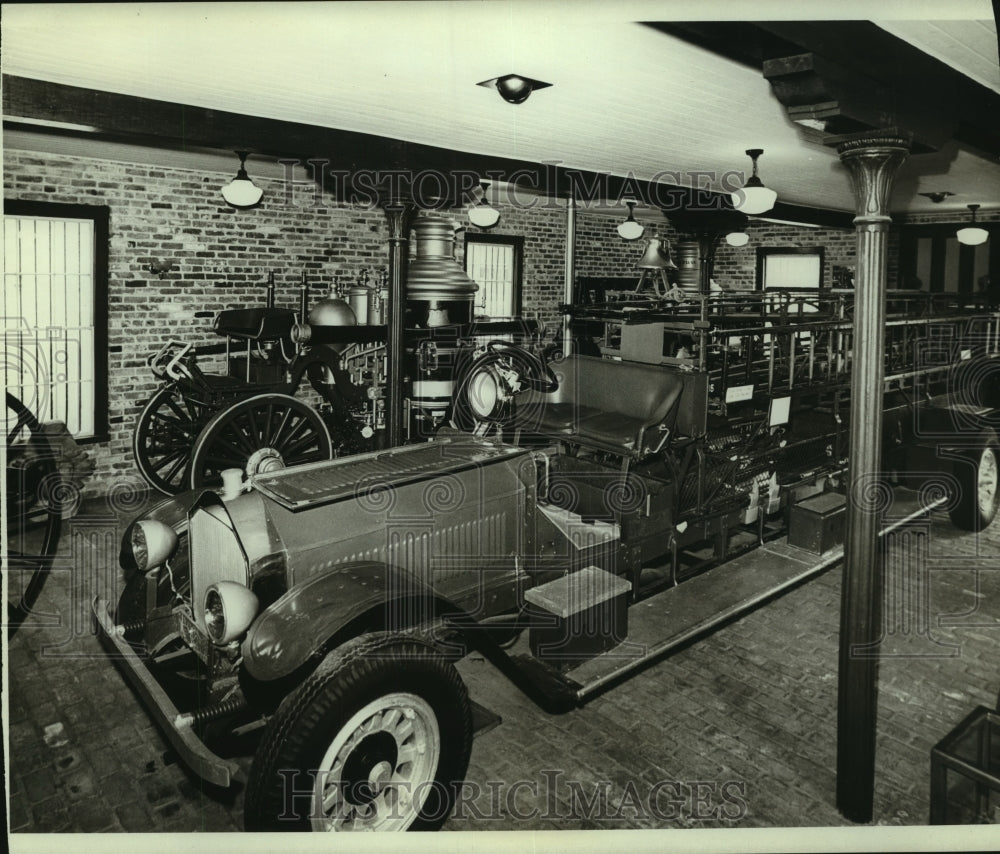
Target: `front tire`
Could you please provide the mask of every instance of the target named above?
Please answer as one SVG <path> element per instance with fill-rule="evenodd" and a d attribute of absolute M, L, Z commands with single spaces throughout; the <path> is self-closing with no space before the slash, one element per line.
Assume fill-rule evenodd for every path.
<path fill-rule="evenodd" d="M 950 512 L 950 517 L 954 525 L 964 530 L 980 531 L 989 526 L 995 517 L 1000 503 L 1000 492 L 998 488 L 998 472 L 1000 460 L 996 443 L 989 442 L 969 456 L 956 462 L 953 472 L 957 482 L 957 498 Z"/>
<path fill-rule="evenodd" d="M 469 763 L 472 739 L 471 711 L 467 692 L 459 674 L 432 646 L 416 638 L 379 634 L 363 635 L 334 650 L 305 682 L 282 702 L 264 735 L 250 771 L 245 801 L 245 830 L 254 831 L 430 830 L 438 828 L 448 817 Z"/>

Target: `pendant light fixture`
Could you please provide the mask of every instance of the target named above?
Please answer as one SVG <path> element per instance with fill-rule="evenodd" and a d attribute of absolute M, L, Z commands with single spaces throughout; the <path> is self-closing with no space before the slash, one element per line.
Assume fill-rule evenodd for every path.
<path fill-rule="evenodd" d="M 966 206 L 972 213 L 971 225 L 959 229 L 956 234 L 958 241 L 962 244 L 972 246 L 979 245 L 985 242 L 989 236 L 989 231 L 976 225 L 976 212 L 981 205 L 975 204 L 970 204 Z"/>
<path fill-rule="evenodd" d="M 734 231 L 727 234 L 725 238 L 727 244 L 734 247 L 744 247 L 749 241 L 749 235 L 744 231 Z"/>
<path fill-rule="evenodd" d="M 753 168 L 751 177 L 747 180 L 743 188 L 734 191 L 731 195 L 732 203 L 734 208 L 746 214 L 761 214 L 771 209 L 775 204 L 778 193 L 765 187 L 758 176 L 757 158 L 763 153 L 763 149 L 749 149 L 745 152 L 752 160 Z"/>
<path fill-rule="evenodd" d="M 643 226 L 634 219 L 634 208 L 637 203 L 633 200 L 627 200 L 626 203 L 629 211 L 627 219 L 617 226 L 617 232 L 624 240 L 636 240 L 642 237 L 645 230 Z"/>
<path fill-rule="evenodd" d="M 263 190 L 253 184 L 245 169 L 245 161 L 249 152 L 241 151 L 235 152 L 240 159 L 240 167 L 234 179 L 221 190 L 224 200 L 233 207 L 242 208 L 252 207 L 261 201 Z"/>
<path fill-rule="evenodd" d="M 490 205 L 487 195 L 490 182 L 480 182 L 483 193 L 478 202 L 474 206 L 469 209 L 468 214 L 470 222 L 478 227 L 486 229 L 493 227 L 498 221 L 500 217 L 499 211 Z"/>

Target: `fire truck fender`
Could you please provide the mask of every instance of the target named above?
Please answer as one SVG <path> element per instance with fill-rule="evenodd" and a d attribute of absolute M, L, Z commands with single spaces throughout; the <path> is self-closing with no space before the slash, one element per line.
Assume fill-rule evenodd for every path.
<path fill-rule="evenodd" d="M 385 630 L 403 630 L 431 622 L 443 613 L 454 614 L 462 612 L 455 604 L 434 592 L 413 575 L 400 567 L 375 561 L 360 561 L 336 566 L 330 571 L 316 575 L 290 589 L 261 613 L 250 629 L 242 645 L 244 670 L 255 680 L 269 682 L 288 676 L 307 663 L 310 658 L 324 653 L 333 642 L 341 642 L 366 631 Z"/>

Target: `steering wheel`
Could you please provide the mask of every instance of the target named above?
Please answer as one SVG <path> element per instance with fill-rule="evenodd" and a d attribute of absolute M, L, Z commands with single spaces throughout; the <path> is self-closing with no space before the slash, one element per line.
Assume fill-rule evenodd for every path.
<path fill-rule="evenodd" d="M 558 387 L 559 383 L 548 362 L 520 346 L 502 341 L 492 341 L 487 344 L 487 355 L 491 354 L 495 357 L 510 359 L 514 368 L 520 367 L 520 372 L 529 387 L 540 392 L 554 392 Z"/>

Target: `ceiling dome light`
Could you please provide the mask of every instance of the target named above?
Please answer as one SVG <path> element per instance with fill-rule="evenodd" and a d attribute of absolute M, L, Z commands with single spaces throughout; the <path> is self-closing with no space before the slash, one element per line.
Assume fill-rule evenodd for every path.
<path fill-rule="evenodd" d="M 947 198 L 955 194 L 950 191 L 936 191 L 932 192 L 922 192 L 917 194 L 928 198 L 932 203 L 939 204 Z"/>
<path fill-rule="evenodd" d="M 740 231 L 735 231 L 727 234 L 725 238 L 728 245 L 735 247 L 741 247 L 746 245 L 749 241 L 749 236 L 746 232 Z"/>
<path fill-rule="evenodd" d="M 972 213 L 971 225 L 957 230 L 956 237 L 961 244 L 973 246 L 982 244 L 988 239 L 989 233 L 986 229 L 976 226 L 976 212 L 981 205 L 975 204 L 970 204 L 966 206 Z"/>
<path fill-rule="evenodd" d="M 470 222 L 478 227 L 486 229 L 493 227 L 498 221 L 500 217 L 499 211 L 490 205 L 487 196 L 487 192 L 490 185 L 489 182 L 480 182 L 483 194 L 480 198 L 479 202 L 469 209 L 468 214 Z"/>
<path fill-rule="evenodd" d="M 517 105 L 525 102 L 533 91 L 551 86 L 552 84 L 515 74 L 509 74 L 481 82 L 476 85 L 495 88 L 506 102 Z"/>
<path fill-rule="evenodd" d="M 237 155 L 240 159 L 240 167 L 234 179 L 221 190 L 224 200 L 233 207 L 242 208 L 251 207 L 259 203 L 263 195 L 262 189 L 256 187 L 249 178 L 245 168 L 245 163 L 248 153 L 243 151 L 236 151 Z"/>
<path fill-rule="evenodd" d="M 617 232 L 624 240 L 636 240 L 642 237 L 645 231 L 644 226 L 636 221 L 633 213 L 636 202 L 630 200 L 626 202 L 629 211 L 627 219 L 617 226 Z"/>
<path fill-rule="evenodd" d="M 763 149 L 748 149 L 745 153 L 751 157 L 753 165 L 752 175 L 746 182 L 744 187 L 733 192 L 731 198 L 734 208 L 746 214 L 760 214 L 770 210 L 775 204 L 778 193 L 765 187 L 758 176 L 757 158 L 763 153 Z"/>

